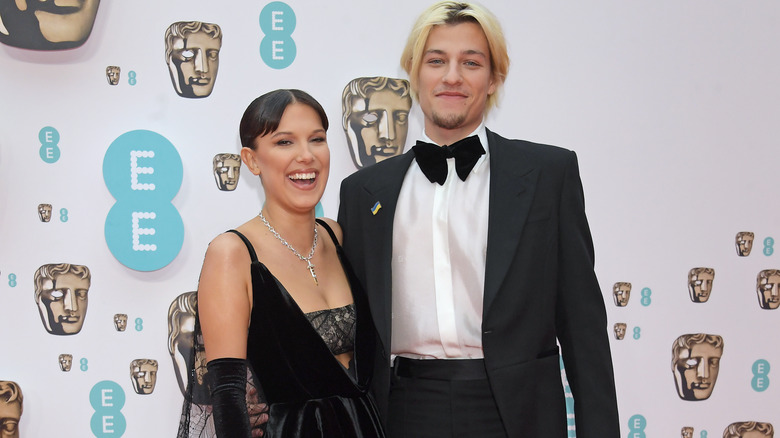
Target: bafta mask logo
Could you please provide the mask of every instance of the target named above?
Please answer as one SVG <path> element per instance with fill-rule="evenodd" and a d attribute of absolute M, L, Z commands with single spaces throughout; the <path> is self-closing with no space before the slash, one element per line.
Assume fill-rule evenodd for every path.
<path fill-rule="evenodd" d="M 126 330 L 128 317 L 127 314 L 115 314 L 113 318 L 114 324 L 116 331 L 122 332 Z"/>
<path fill-rule="evenodd" d="M 176 22 L 170 25 L 165 34 L 166 54 L 166 60 L 174 87 L 178 95 L 187 98 L 202 98 L 210 95 L 215 83 L 219 66 L 219 54 L 222 42 L 221 28 L 217 24 L 205 23 L 197 21 L 189 21 L 187 22 Z"/>
<path fill-rule="evenodd" d="M 623 340 L 625 336 L 627 327 L 627 323 L 617 323 L 615 324 L 614 325 L 614 330 L 615 338 L 618 340 Z"/>
<path fill-rule="evenodd" d="M 694 428 L 692 427 L 683 427 L 681 430 L 681 438 L 693 438 Z"/>
<path fill-rule="evenodd" d="M 110 85 L 118 85 L 120 78 L 121 68 L 118 66 L 106 66 L 106 76 L 107 80 Z"/>
<path fill-rule="evenodd" d="M 723 438 L 773 438 L 774 432 L 773 425 L 770 423 L 751 421 L 747 421 L 743 422 L 736 422 L 729 425 L 723 432 Z"/>
<path fill-rule="evenodd" d="M 744 231 L 737 233 L 735 241 L 736 249 L 738 256 L 744 257 L 749 256 L 753 245 L 754 237 L 754 232 L 749 232 Z"/>
<path fill-rule="evenodd" d="M 221 191 L 233 191 L 237 186 L 239 178 L 241 163 L 241 158 L 239 154 L 221 153 L 214 156 L 213 161 L 213 171 L 217 186 Z"/>
<path fill-rule="evenodd" d="M 630 297 L 632 285 L 628 282 L 618 282 L 613 285 L 613 294 L 614 302 L 617 307 L 624 307 L 628 304 Z"/>
<path fill-rule="evenodd" d="M 134 359 L 130 365 L 130 373 L 133 386 L 134 389 L 137 394 L 151 394 L 154 390 L 156 384 L 158 367 L 158 361 L 151 359 Z"/>
<path fill-rule="evenodd" d="M 702 303 L 707 302 L 711 294 L 715 272 L 713 268 L 699 267 L 690 269 L 688 276 L 688 287 L 690 299 L 695 303 Z"/>
<path fill-rule="evenodd" d="M 43 222 L 49 222 L 51 218 L 52 209 L 52 205 L 50 204 L 39 204 L 38 207 L 38 211 L 39 219 Z"/>
<path fill-rule="evenodd" d="M 65 372 L 69 372 L 71 370 L 72 366 L 72 360 L 73 358 L 71 354 L 60 354 L 58 358 L 59 363 L 61 371 Z"/>
<path fill-rule="evenodd" d="M 50 333 L 56 335 L 71 335 L 79 333 L 83 326 L 87 311 L 88 297 L 88 292 L 91 282 L 91 275 L 89 270 L 86 266 L 64 263 L 43 265 L 34 274 L 35 292 L 35 300 L 45 329 Z"/>
<path fill-rule="evenodd" d="M 23 395 L 21 389 L 18 384 L 12 381 L 4 381 L 0 380 L 0 437 L 5 438 L 19 438 L 19 424 L 23 409 Z"/>
<path fill-rule="evenodd" d="M 42 50 L 59 50 L 79 47 L 88 39 L 93 27 L 100 0 L 0 0 L 0 42 L 7 45 L 25 49 Z"/>
<path fill-rule="evenodd" d="M 760 271 L 757 277 L 756 291 L 758 296 L 759 304 L 762 309 L 772 310 L 777 309 L 780 305 L 780 270 L 776 269 L 768 269 Z"/>
<path fill-rule="evenodd" d="M 189 383 L 189 370 L 196 370 L 191 380 L 195 386 L 192 389 L 193 398 L 195 403 L 201 403 L 208 400 L 208 391 L 205 380 L 206 368 L 206 359 L 202 336 L 195 337 L 196 310 L 197 306 L 197 291 L 181 293 L 171 304 L 168 313 L 168 349 L 171 356 L 176 377 L 182 394 L 186 396 Z"/>
<path fill-rule="evenodd" d="M 675 340 L 672 347 L 672 369 L 679 397 L 684 400 L 692 401 L 707 400 L 711 395 L 718 377 L 720 360 L 723 352 L 723 340 L 721 336 L 701 333 L 682 335 Z"/>
<path fill-rule="evenodd" d="M 408 130 L 408 116 L 411 104 L 409 81 L 384 77 L 365 77 L 352 80 L 345 88 L 342 95 L 343 125 L 354 164 L 359 168 L 366 167 L 388 158 L 399 155 L 403 152 Z"/>

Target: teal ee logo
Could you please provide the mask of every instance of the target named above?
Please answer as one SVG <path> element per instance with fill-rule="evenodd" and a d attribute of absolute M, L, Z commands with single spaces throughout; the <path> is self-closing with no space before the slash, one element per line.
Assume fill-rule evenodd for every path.
<path fill-rule="evenodd" d="M 283 69 L 291 65 L 295 58 L 297 53 L 296 45 L 291 36 L 296 26 L 296 16 L 291 7 L 285 3 L 276 1 L 268 4 L 262 9 L 259 19 L 261 29 L 265 37 L 261 40 L 260 49 L 260 55 L 265 64 L 274 69 Z"/>
<path fill-rule="evenodd" d="M 43 128 L 39 132 L 39 140 L 41 144 L 39 151 L 39 155 L 44 162 L 51 164 L 59 160 L 60 156 L 60 150 L 58 145 L 60 138 L 58 131 L 54 128 L 48 126 Z"/>
<path fill-rule="evenodd" d="M 629 419 L 628 423 L 629 429 L 628 438 L 646 438 L 645 430 L 647 425 L 647 421 L 642 415 L 636 414 Z"/>
<path fill-rule="evenodd" d="M 768 389 L 770 381 L 768 376 L 770 369 L 770 365 L 768 361 L 763 359 L 758 359 L 752 366 L 753 377 L 751 380 L 751 385 L 754 391 L 758 392 L 762 392 Z"/>
<path fill-rule="evenodd" d="M 181 216 L 171 202 L 181 186 L 183 175 L 182 161 L 174 145 L 160 134 L 145 130 L 135 130 L 123 134 L 113 141 L 106 152 L 103 163 L 103 177 L 109 191 L 117 201 L 107 215 L 104 231 L 107 245 L 116 259 L 125 266 L 138 271 L 153 271 L 166 266 L 177 256 L 183 245 L 184 229 Z"/>
<path fill-rule="evenodd" d="M 106 380 L 96 383 L 90 391 L 89 396 L 90 404 L 96 412 L 91 416 L 90 425 L 93 435 L 99 438 L 110 437 L 121 437 L 126 430 L 126 420 L 121 411 L 125 403 L 126 398 L 125 394 L 120 385 L 115 382 Z"/>

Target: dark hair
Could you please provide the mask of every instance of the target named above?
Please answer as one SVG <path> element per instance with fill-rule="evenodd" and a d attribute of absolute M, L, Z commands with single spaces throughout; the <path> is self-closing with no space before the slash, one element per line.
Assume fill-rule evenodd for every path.
<path fill-rule="evenodd" d="M 271 133 L 277 130 L 283 114 L 287 107 L 294 103 L 300 103 L 313 108 L 320 118 L 324 129 L 327 130 L 329 125 L 327 116 L 323 108 L 312 96 L 305 92 L 297 89 L 279 89 L 267 93 L 257 98 L 249 104 L 242 117 L 239 129 L 240 139 L 242 146 L 254 149 L 254 140 L 258 137 Z"/>

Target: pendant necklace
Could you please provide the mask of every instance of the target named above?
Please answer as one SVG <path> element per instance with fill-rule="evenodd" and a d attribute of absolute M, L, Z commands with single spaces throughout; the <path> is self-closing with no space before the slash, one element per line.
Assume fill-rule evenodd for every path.
<path fill-rule="evenodd" d="M 298 257 L 302 261 L 307 262 L 307 267 L 316 285 L 318 286 L 318 280 L 314 270 L 315 266 L 311 261 L 317 246 L 318 238 L 316 223 L 314 229 L 314 236 L 312 246 L 308 256 L 304 257 L 283 238 L 270 224 L 264 216 L 261 209 L 259 215 L 258 215 L 264 224 L 274 236 L 277 239 L 286 247 L 292 251 L 294 255 Z"/>

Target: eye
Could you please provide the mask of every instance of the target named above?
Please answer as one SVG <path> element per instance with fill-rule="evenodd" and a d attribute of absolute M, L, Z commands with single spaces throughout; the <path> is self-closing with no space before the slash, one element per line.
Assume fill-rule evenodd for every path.
<path fill-rule="evenodd" d="M 327 141 L 325 137 L 323 136 L 319 136 L 311 139 L 310 141 L 316 143 L 323 143 Z"/>
<path fill-rule="evenodd" d="M 684 368 L 688 369 L 692 369 L 697 367 L 700 361 L 696 358 L 692 358 L 685 360 L 683 363 Z"/>
<path fill-rule="evenodd" d="M 714 368 L 717 368 L 719 365 L 720 358 L 711 358 L 709 362 L 710 366 Z"/>
<path fill-rule="evenodd" d="M 63 290 L 53 290 L 51 291 L 50 291 L 49 295 L 52 300 L 57 301 L 61 300 L 64 296 L 65 294 Z"/>
<path fill-rule="evenodd" d="M 406 124 L 408 120 L 408 112 L 404 111 L 399 111 L 395 113 L 395 117 L 397 122 L 402 124 Z"/>
<path fill-rule="evenodd" d="M 374 112 L 367 112 L 362 116 L 361 121 L 364 127 L 365 126 L 371 126 L 377 123 L 379 116 Z"/>
<path fill-rule="evenodd" d="M 183 61 L 190 61 L 194 56 L 194 51 L 187 49 L 186 50 L 182 50 L 177 52 L 178 58 Z"/>
<path fill-rule="evenodd" d="M 88 291 L 84 289 L 79 289 L 81 290 L 77 290 L 76 293 L 77 298 L 83 300 L 87 298 Z"/>
<path fill-rule="evenodd" d="M 293 142 L 287 139 L 281 139 L 276 142 L 275 145 L 281 146 L 285 146 L 293 144 L 291 143 Z"/>
<path fill-rule="evenodd" d="M 207 53 L 208 58 L 211 60 L 216 60 L 218 59 L 219 51 L 217 50 L 209 50 Z"/>

